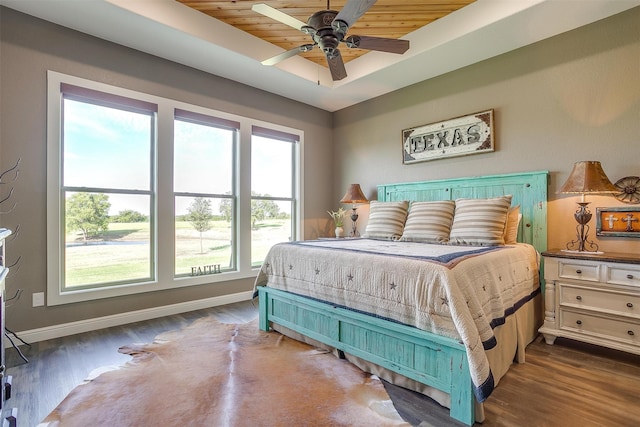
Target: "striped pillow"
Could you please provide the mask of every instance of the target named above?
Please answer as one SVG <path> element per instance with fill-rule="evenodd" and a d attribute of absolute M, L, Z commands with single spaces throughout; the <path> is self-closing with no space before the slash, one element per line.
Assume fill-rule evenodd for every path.
<path fill-rule="evenodd" d="M 402 235 L 409 205 L 408 201 L 392 202 L 386 202 L 372 201 L 370 204 L 369 220 L 363 237 L 374 239 L 389 240 L 398 240 Z"/>
<path fill-rule="evenodd" d="M 445 201 L 412 202 L 406 222 L 401 240 L 406 241 L 429 243 L 444 243 L 448 241 L 451 228 L 454 216 L 455 202 L 450 200 Z"/>
<path fill-rule="evenodd" d="M 507 215 L 511 202 L 512 195 L 510 195 L 486 199 L 457 199 L 455 202 L 455 212 L 454 219 L 450 235 L 450 243 L 455 244 L 489 246 L 493 246 L 504 245 L 504 231 Z"/>

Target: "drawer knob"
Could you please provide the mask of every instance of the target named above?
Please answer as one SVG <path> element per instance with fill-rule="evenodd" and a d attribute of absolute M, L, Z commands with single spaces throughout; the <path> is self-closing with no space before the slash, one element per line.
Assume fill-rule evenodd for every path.
<path fill-rule="evenodd" d="M 634 278 L 634 276 L 630 274 L 629 274 L 625 277 L 630 280 Z"/>
<path fill-rule="evenodd" d="M 629 308 L 633 308 L 633 303 L 630 303 L 630 302 L 625 305 Z"/>
<path fill-rule="evenodd" d="M 632 336 L 636 335 L 634 333 L 634 331 L 630 330 L 626 333 L 628 333 L 628 335 Z"/>
<path fill-rule="evenodd" d="M 582 323 L 582 321 L 581 320 L 577 320 L 576 323 L 577 325 L 581 325 Z"/>
<path fill-rule="evenodd" d="M 579 302 L 580 301 L 582 300 L 582 297 L 579 295 L 577 295 L 576 298 Z"/>
<path fill-rule="evenodd" d="M 576 269 L 576 274 L 581 274 L 582 272 L 579 268 L 577 271 Z"/>

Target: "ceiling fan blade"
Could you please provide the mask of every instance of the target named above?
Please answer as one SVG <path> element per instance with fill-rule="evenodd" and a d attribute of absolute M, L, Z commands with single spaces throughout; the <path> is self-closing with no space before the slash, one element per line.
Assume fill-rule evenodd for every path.
<path fill-rule="evenodd" d="M 266 4 L 262 3 L 257 3 L 252 6 L 252 10 L 263 15 L 287 25 L 299 30 L 307 24 L 272 7 Z"/>
<path fill-rule="evenodd" d="M 359 19 L 370 8 L 375 4 L 377 0 L 348 0 L 345 5 L 335 18 L 334 20 L 340 20 L 346 22 L 349 27 Z"/>
<path fill-rule="evenodd" d="M 260 62 L 264 65 L 271 66 L 296 55 L 302 52 L 307 52 L 313 49 L 315 45 L 313 44 L 306 44 L 284 52 L 280 54 L 262 61 Z"/>
<path fill-rule="evenodd" d="M 347 46 L 351 48 L 358 48 L 393 53 L 402 54 L 409 49 L 409 41 L 407 40 L 383 38 L 368 36 L 359 36 L 355 35 L 347 37 L 344 41 Z"/>
<path fill-rule="evenodd" d="M 340 80 L 347 77 L 345 66 L 341 55 L 339 50 L 335 49 L 332 54 L 327 54 L 326 56 L 330 72 L 331 72 L 332 80 L 335 81 Z"/>

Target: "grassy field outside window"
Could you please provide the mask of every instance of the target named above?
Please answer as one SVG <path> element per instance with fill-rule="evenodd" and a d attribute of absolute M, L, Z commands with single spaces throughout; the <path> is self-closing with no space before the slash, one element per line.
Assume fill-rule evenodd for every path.
<path fill-rule="evenodd" d="M 68 234 L 66 239 L 67 251 L 66 282 L 68 287 L 79 287 L 85 285 L 125 281 L 147 276 L 149 269 L 148 259 L 150 235 L 148 221 L 134 223 L 110 223 L 108 231 L 100 238 L 91 239 L 85 246 L 79 233 Z M 177 273 L 190 274 L 192 267 L 219 263 L 223 269 L 229 266 L 231 251 L 229 239 L 230 223 L 223 220 L 212 221 L 213 228 L 203 234 L 204 253 L 200 253 L 200 234 L 186 221 L 176 221 L 176 233 L 180 238 L 177 244 Z M 273 241 L 288 241 L 291 228 L 290 219 L 270 219 L 257 223 L 252 233 L 252 264 L 260 264 L 269 248 L 273 245 Z"/>

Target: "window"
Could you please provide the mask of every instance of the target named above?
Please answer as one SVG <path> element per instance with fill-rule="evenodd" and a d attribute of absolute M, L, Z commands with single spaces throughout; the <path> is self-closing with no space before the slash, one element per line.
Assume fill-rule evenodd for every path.
<path fill-rule="evenodd" d="M 61 86 L 62 96 L 62 181 L 61 196 L 64 201 L 63 216 L 64 255 L 63 290 L 95 287 L 110 283 L 118 284 L 153 280 L 155 274 L 153 266 L 154 257 L 150 224 L 154 222 L 153 199 L 153 159 L 155 143 L 155 105 L 65 84 Z M 131 167 L 120 168 L 123 159 L 131 159 Z M 135 222 L 129 222 L 131 212 L 138 215 Z"/>
<path fill-rule="evenodd" d="M 302 134 L 297 130 L 73 77 L 49 71 L 48 76 L 48 207 L 47 212 L 48 304 L 53 305 L 141 292 L 219 282 L 254 276 L 268 250 L 274 243 L 300 238 L 300 219 Z"/>
<path fill-rule="evenodd" d="M 239 123 L 182 110 L 176 110 L 174 128 L 174 181 L 175 203 L 175 276 L 181 276 L 234 270 L 235 266 L 235 190 L 234 186 L 235 166 L 235 147 Z"/>
<path fill-rule="evenodd" d="M 253 266 L 260 266 L 271 246 L 279 242 L 292 240 L 296 236 L 294 216 L 296 209 L 296 189 L 295 170 L 298 136 L 270 129 L 254 126 L 252 131 L 251 150 L 251 225 L 252 231 L 251 258 Z"/>

